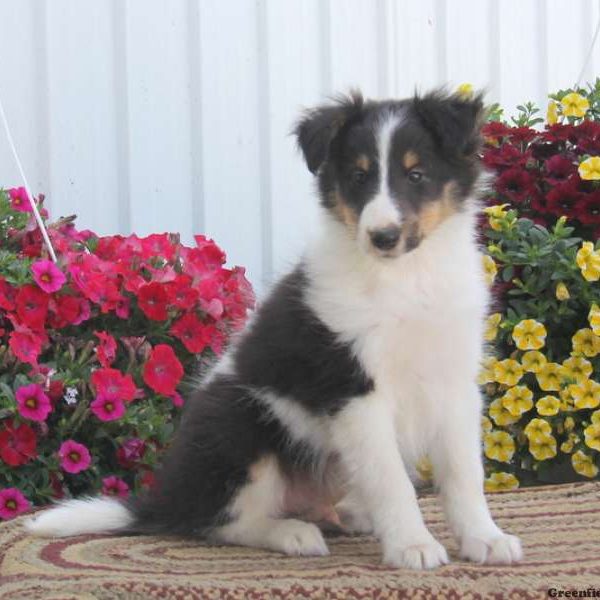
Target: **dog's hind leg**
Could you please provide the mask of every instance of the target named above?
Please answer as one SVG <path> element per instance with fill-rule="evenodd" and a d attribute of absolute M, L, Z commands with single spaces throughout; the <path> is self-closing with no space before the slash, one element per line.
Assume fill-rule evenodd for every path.
<path fill-rule="evenodd" d="M 280 470 L 277 459 L 273 456 L 266 456 L 251 467 L 249 480 L 238 493 L 227 510 L 229 522 L 213 530 L 209 536 L 210 542 L 255 547 L 269 549 L 291 555 L 320 556 L 329 554 L 328 549 L 320 529 L 314 524 L 296 519 L 284 518 L 283 508 L 287 483 Z"/>

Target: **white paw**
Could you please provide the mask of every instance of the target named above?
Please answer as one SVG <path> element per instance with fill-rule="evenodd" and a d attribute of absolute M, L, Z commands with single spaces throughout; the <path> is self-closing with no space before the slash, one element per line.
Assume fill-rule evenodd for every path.
<path fill-rule="evenodd" d="M 343 501 L 336 505 L 335 509 L 338 515 L 344 530 L 350 533 L 361 534 L 369 534 L 373 533 L 373 528 L 371 520 L 365 511 L 360 508 L 354 503 L 353 503 Z"/>
<path fill-rule="evenodd" d="M 286 519 L 277 523 L 270 533 L 271 547 L 288 555 L 315 556 L 324 556 L 329 554 L 328 548 L 320 530 L 316 525 L 298 520 L 294 519 Z"/>
<path fill-rule="evenodd" d="M 523 555 L 520 541 L 518 537 L 501 533 L 490 536 L 466 536 L 462 539 L 460 556 L 476 563 L 501 564 L 510 564 L 521 560 Z"/>
<path fill-rule="evenodd" d="M 430 539 L 425 539 L 423 542 L 396 548 L 384 550 L 384 564 L 394 567 L 401 567 L 413 569 L 431 569 L 449 562 L 446 549 L 430 535 Z"/>

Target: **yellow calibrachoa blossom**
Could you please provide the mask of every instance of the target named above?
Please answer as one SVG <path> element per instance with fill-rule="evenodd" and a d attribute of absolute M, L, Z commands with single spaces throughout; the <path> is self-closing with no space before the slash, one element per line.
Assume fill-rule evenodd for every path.
<path fill-rule="evenodd" d="M 502 319 L 502 313 L 494 313 L 486 319 L 484 335 L 484 339 L 487 341 L 492 341 L 496 338 L 499 325 Z"/>
<path fill-rule="evenodd" d="M 577 355 L 582 354 L 589 358 L 595 357 L 600 351 L 600 337 L 596 336 L 590 328 L 584 328 L 577 331 L 572 338 L 572 343 L 573 353 Z"/>
<path fill-rule="evenodd" d="M 523 369 L 517 361 L 512 359 L 503 359 L 505 360 L 495 362 L 494 368 L 494 373 L 495 381 L 509 386 L 513 386 L 517 384 L 523 375 Z"/>
<path fill-rule="evenodd" d="M 595 381 L 588 379 L 581 383 L 569 385 L 569 391 L 574 401 L 574 406 L 578 409 L 592 409 L 598 407 L 600 404 L 600 384 Z"/>
<path fill-rule="evenodd" d="M 564 368 L 561 364 L 547 362 L 536 374 L 536 378 L 541 389 L 545 391 L 559 391 L 561 387 L 561 380 L 564 374 Z"/>
<path fill-rule="evenodd" d="M 600 423 L 593 423 L 584 429 L 585 444 L 589 447 L 595 450 L 600 452 Z"/>
<path fill-rule="evenodd" d="M 574 470 L 579 474 L 589 478 L 595 477 L 598 473 L 598 467 L 594 463 L 591 457 L 580 450 L 572 454 L 571 460 Z"/>
<path fill-rule="evenodd" d="M 533 319 L 526 319 L 519 322 L 513 329 L 512 335 L 517 347 L 522 350 L 538 350 L 544 346 L 547 333 L 545 326 L 541 323 Z"/>
<path fill-rule="evenodd" d="M 497 267 L 495 261 L 488 255 L 483 255 L 482 259 L 483 263 L 484 274 L 484 278 L 489 287 L 491 286 L 497 274 Z"/>
<path fill-rule="evenodd" d="M 579 118 L 583 117 L 589 108 L 589 102 L 586 98 L 579 94 L 572 91 L 571 93 L 567 94 L 561 99 L 562 111 L 563 115 L 569 117 L 575 117 Z"/>
<path fill-rule="evenodd" d="M 600 410 L 596 410 L 598 411 L 593 412 L 591 416 L 591 422 L 595 424 L 598 423 L 600 423 Z"/>
<path fill-rule="evenodd" d="M 572 453 L 574 447 L 580 440 L 579 436 L 573 433 L 569 433 L 568 439 L 561 444 L 560 447 L 561 452 L 568 454 Z"/>
<path fill-rule="evenodd" d="M 597 304 L 593 303 L 588 314 L 588 320 L 593 333 L 598 336 L 600 336 L 600 308 Z"/>
<path fill-rule="evenodd" d="M 484 486 L 486 492 L 493 492 L 504 491 L 516 489 L 519 487 L 519 480 L 512 474 L 504 472 L 493 472 L 489 478 L 485 479 Z"/>
<path fill-rule="evenodd" d="M 588 281 L 598 281 L 600 278 L 600 254 L 594 248 L 594 243 L 587 241 L 582 243 L 582 247 L 578 251 L 576 255 L 576 262 L 580 269 L 583 277 Z"/>
<path fill-rule="evenodd" d="M 552 428 L 546 420 L 538 418 L 532 418 L 524 429 L 524 433 L 530 441 L 536 443 L 541 442 L 545 438 L 552 434 Z"/>
<path fill-rule="evenodd" d="M 482 432 L 484 433 L 488 433 L 493 429 L 493 425 L 491 421 L 487 416 L 483 415 L 482 414 L 481 420 L 481 424 Z"/>
<path fill-rule="evenodd" d="M 501 431 L 493 431 L 484 435 L 484 451 L 486 456 L 491 459 L 501 462 L 509 462 L 514 454 L 515 450 L 515 443 L 512 437 L 507 432 Z"/>
<path fill-rule="evenodd" d="M 556 287 L 556 291 L 555 292 L 556 298 L 560 301 L 564 301 L 569 299 L 570 298 L 570 294 L 568 289 L 564 282 L 559 282 Z"/>
<path fill-rule="evenodd" d="M 547 123 L 551 125 L 558 123 L 558 108 L 557 103 L 551 100 L 548 104 L 546 116 Z"/>
<path fill-rule="evenodd" d="M 548 435 L 534 442 L 531 439 L 529 445 L 529 450 L 532 456 L 538 460 L 547 460 L 556 456 L 557 452 L 557 443 L 555 438 L 551 435 Z"/>
<path fill-rule="evenodd" d="M 573 412 L 575 409 L 575 399 L 572 393 L 570 386 L 566 386 L 560 390 L 559 394 L 560 394 L 561 401 L 560 410 L 564 412 Z"/>
<path fill-rule="evenodd" d="M 547 359 L 541 352 L 537 351 L 529 351 L 525 352 L 521 358 L 521 363 L 525 371 L 534 373 L 538 373 L 547 363 Z"/>
<path fill-rule="evenodd" d="M 580 163 L 578 169 L 579 174 L 582 180 L 600 180 L 600 156 L 592 156 L 585 160 Z"/>
<path fill-rule="evenodd" d="M 490 403 L 488 410 L 489 415 L 498 426 L 504 426 L 516 423 L 520 417 L 515 417 L 504 407 L 500 398 L 498 398 Z"/>
<path fill-rule="evenodd" d="M 564 427 L 566 431 L 571 431 L 573 430 L 575 426 L 575 422 L 573 418 L 569 416 L 570 417 L 565 418 L 564 423 Z"/>
<path fill-rule="evenodd" d="M 473 96 L 474 90 L 473 85 L 469 83 L 461 83 L 457 88 L 456 93 L 460 96 L 465 99 L 469 99 Z"/>
<path fill-rule="evenodd" d="M 501 205 L 496 205 L 488 207 L 484 209 L 484 213 L 489 216 L 489 224 L 491 228 L 497 231 L 502 231 L 502 225 L 501 221 L 506 217 L 507 213 L 505 208 L 509 204 L 503 204 Z"/>
<path fill-rule="evenodd" d="M 557 397 L 550 395 L 546 395 L 538 400 L 536 403 L 536 409 L 538 413 L 543 416 L 552 416 L 557 415 L 559 411 L 561 406 L 561 402 Z"/>
<path fill-rule="evenodd" d="M 533 407 L 533 392 L 526 386 L 515 386 L 508 390 L 501 399 L 503 405 L 513 416 L 518 417 L 529 410 Z"/>
<path fill-rule="evenodd" d="M 591 363 L 581 356 L 574 356 L 562 362 L 565 372 L 565 376 L 575 380 L 578 384 L 588 379 L 592 372 L 593 368 Z"/>
<path fill-rule="evenodd" d="M 479 385 L 483 385 L 487 383 L 491 383 L 495 382 L 494 367 L 497 361 L 496 357 L 486 357 L 482 362 L 481 368 L 477 377 L 477 382 Z"/>

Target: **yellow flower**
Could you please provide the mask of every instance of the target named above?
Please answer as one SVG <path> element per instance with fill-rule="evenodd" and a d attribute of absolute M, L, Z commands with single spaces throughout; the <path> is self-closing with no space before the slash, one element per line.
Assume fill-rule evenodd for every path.
<path fill-rule="evenodd" d="M 490 477 L 485 480 L 484 484 L 486 492 L 496 492 L 517 489 L 519 486 L 519 480 L 512 474 L 504 472 L 495 472 L 490 475 Z"/>
<path fill-rule="evenodd" d="M 600 278 L 600 254 L 594 250 L 594 244 L 586 240 L 576 254 L 576 260 L 577 264 L 580 268 L 583 277 L 588 281 L 598 281 Z"/>
<path fill-rule="evenodd" d="M 556 397 L 551 395 L 546 395 L 538 400 L 536 403 L 536 408 L 539 415 L 546 416 L 553 416 L 559 413 L 561 404 L 560 400 Z"/>
<path fill-rule="evenodd" d="M 506 359 L 501 361 L 497 361 L 494 366 L 494 373 L 495 381 L 512 387 L 518 383 L 523 375 L 523 369 L 517 361 L 512 359 Z"/>
<path fill-rule="evenodd" d="M 600 451 L 600 424 L 596 423 L 589 426 L 585 428 L 584 432 L 585 440 L 585 444 L 589 447 L 597 451 Z"/>
<path fill-rule="evenodd" d="M 469 99 L 473 96 L 474 90 L 473 85 L 469 83 L 462 83 L 457 87 L 456 93 L 461 97 L 465 99 Z"/>
<path fill-rule="evenodd" d="M 520 417 L 515 417 L 504 407 L 500 398 L 498 398 L 490 403 L 488 411 L 489 415 L 498 426 L 504 426 L 516 423 Z"/>
<path fill-rule="evenodd" d="M 592 330 L 595 335 L 600 336 L 600 307 L 594 303 L 591 307 L 588 315 L 588 319 L 590 326 Z"/>
<path fill-rule="evenodd" d="M 579 330 L 573 335 L 572 340 L 573 353 L 577 355 L 582 354 L 589 358 L 595 357 L 600 351 L 600 337 L 596 336 L 590 328 L 584 328 Z"/>
<path fill-rule="evenodd" d="M 492 258 L 488 255 L 483 255 L 482 261 L 483 261 L 484 274 L 484 278 L 488 286 L 491 286 L 497 274 L 497 268 L 496 264 Z"/>
<path fill-rule="evenodd" d="M 555 457 L 557 453 L 557 443 L 555 438 L 551 435 L 548 435 L 534 442 L 530 438 L 529 446 L 529 450 L 532 456 L 538 460 L 546 460 Z"/>
<path fill-rule="evenodd" d="M 533 392 L 526 386 L 515 386 L 508 390 L 501 399 L 503 405 L 513 416 L 518 417 L 529 410 L 533 407 Z"/>
<path fill-rule="evenodd" d="M 575 409 L 575 399 L 572 393 L 572 390 L 570 386 L 567 386 L 560 390 L 560 395 L 561 401 L 560 410 L 566 412 L 573 412 Z"/>
<path fill-rule="evenodd" d="M 510 205 L 507 203 L 500 205 L 495 205 L 484 208 L 483 211 L 486 215 L 495 217 L 496 218 L 502 218 L 506 216 L 507 212 L 504 208 Z"/>
<path fill-rule="evenodd" d="M 600 423 L 600 410 L 597 410 L 591 414 L 591 422 L 595 424 L 598 423 Z"/>
<path fill-rule="evenodd" d="M 562 111 L 565 116 L 570 117 L 576 117 L 580 118 L 584 116 L 589 107 L 589 100 L 577 93 L 574 92 L 567 94 L 561 99 Z"/>
<path fill-rule="evenodd" d="M 483 415 L 482 414 L 481 421 L 482 433 L 488 433 L 493 429 L 493 425 L 489 418 L 487 416 Z"/>
<path fill-rule="evenodd" d="M 578 170 L 581 179 L 586 180 L 600 180 L 600 156 L 592 156 L 585 160 L 580 163 Z"/>
<path fill-rule="evenodd" d="M 541 352 L 537 351 L 528 351 L 523 354 L 521 361 L 523 368 L 528 372 L 538 373 L 547 363 L 547 359 Z"/>
<path fill-rule="evenodd" d="M 515 443 L 512 437 L 507 432 L 501 431 L 494 431 L 484 435 L 484 447 L 485 455 L 489 458 L 501 462 L 509 462 L 514 454 L 515 450 Z"/>
<path fill-rule="evenodd" d="M 564 427 L 566 431 L 571 431 L 573 430 L 575 426 L 575 422 L 573 418 L 569 416 L 570 417 L 565 418 L 564 423 Z"/>
<path fill-rule="evenodd" d="M 558 110 L 556 102 L 550 101 L 548 104 L 546 118 L 548 124 L 552 125 L 557 123 L 558 119 Z"/>
<path fill-rule="evenodd" d="M 494 357 L 486 357 L 482 362 L 481 368 L 479 373 L 477 377 L 477 382 L 479 385 L 483 385 L 487 383 L 491 383 L 495 382 L 494 366 L 498 360 Z"/>
<path fill-rule="evenodd" d="M 523 431 L 525 435 L 526 435 L 530 442 L 539 443 L 552 434 L 552 428 L 546 420 L 538 418 L 532 418 Z"/>
<path fill-rule="evenodd" d="M 538 350 L 544 346 L 547 333 L 545 326 L 537 321 L 532 319 L 526 319 L 521 321 L 514 327 L 512 336 L 518 348 L 522 350 Z"/>
<path fill-rule="evenodd" d="M 575 384 L 571 384 L 568 389 L 574 400 L 574 406 L 578 409 L 594 409 L 600 405 L 600 384 L 592 380 L 588 379 L 581 383 Z"/>
<path fill-rule="evenodd" d="M 589 478 L 595 477 L 598 473 L 598 467 L 594 463 L 591 457 L 580 450 L 572 455 L 571 459 L 574 470 L 579 474 Z"/>
<path fill-rule="evenodd" d="M 570 298 L 570 294 L 568 289 L 564 282 L 559 282 L 557 285 L 555 293 L 556 294 L 556 298 L 560 301 L 564 301 L 569 299 Z"/>
<path fill-rule="evenodd" d="M 582 357 L 578 356 L 574 356 L 562 362 L 565 372 L 565 376 L 576 381 L 577 383 L 581 383 L 587 379 L 588 379 L 592 372 L 593 368 L 591 363 Z"/>
<path fill-rule="evenodd" d="M 487 318 L 485 326 L 484 339 L 487 341 L 492 341 L 496 338 L 499 324 L 502 319 L 502 313 L 494 313 Z"/>
<path fill-rule="evenodd" d="M 564 368 L 562 365 L 555 363 L 546 363 L 536 374 L 537 381 L 541 389 L 545 391 L 559 391 L 561 386 L 561 379 L 564 373 Z"/>
<path fill-rule="evenodd" d="M 567 440 L 562 443 L 560 447 L 561 452 L 566 454 L 570 454 L 573 450 L 575 444 L 577 444 L 580 440 L 579 436 L 573 433 L 570 433 Z"/>

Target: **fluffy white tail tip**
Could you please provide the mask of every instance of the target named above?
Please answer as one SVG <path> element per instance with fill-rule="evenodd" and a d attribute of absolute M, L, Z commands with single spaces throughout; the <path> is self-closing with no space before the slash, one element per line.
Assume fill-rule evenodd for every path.
<path fill-rule="evenodd" d="M 105 497 L 73 500 L 63 502 L 54 507 L 42 512 L 25 523 L 26 529 L 34 535 L 48 537 L 63 537 L 82 534 L 111 532 L 122 529 L 131 524 L 133 517 L 123 504 L 114 499 Z"/>

